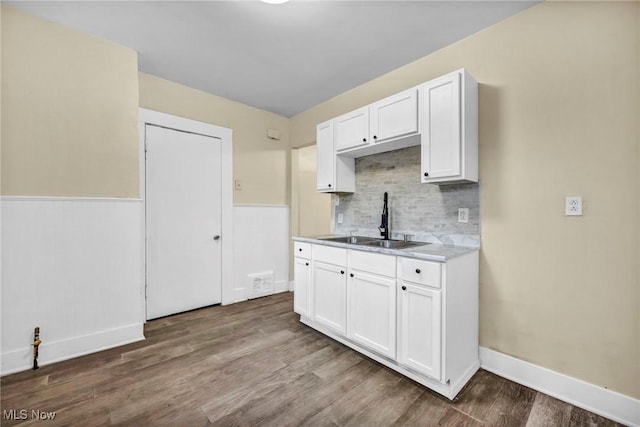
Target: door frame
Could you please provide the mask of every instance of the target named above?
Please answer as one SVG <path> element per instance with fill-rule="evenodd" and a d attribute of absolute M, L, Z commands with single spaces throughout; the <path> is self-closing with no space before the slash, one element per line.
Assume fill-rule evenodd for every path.
<path fill-rule="evenodd" d="M 184 132 L 198 134 L 219 139 L 221 143 L 220 147 L 221 173 L 221 293 L 222 305 L 234 303 L 233 264 L 233 160 L 232 130 L 227 128 L 168 114 L 142 108 L 139 108 L 139 117 L 138 121 L 139 133 L 139 186 L 140 196 L 143 201 L 141 218 L 142 250 L 141 293 L 142 297 L 141 316 L 146 323 L 146 284 L 147 280 L 146 269 L 146 160 L 145 156 L 146 134 L 146 125 L 153 125 Z"/>

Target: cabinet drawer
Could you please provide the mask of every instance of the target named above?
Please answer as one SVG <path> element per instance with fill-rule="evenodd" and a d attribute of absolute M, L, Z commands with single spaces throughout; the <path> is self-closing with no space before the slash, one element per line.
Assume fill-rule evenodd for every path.
<path fill-rule="evenodd" d="M 396 257 L 394 256 L 367 252 L 363 251 L 351 250 L 349 253 L 349 266 L 350 268 L 395 278 L 396 274 Z"/>
<path fill-rule="evenodd" d="M 306 258 L 310 258 L 311 254 L 311 244 L 309 243 L 294 241 L 294 256 L 299 257 Z"/>
<path fill-rule="evenodd" d="M 320 261 L 325 262 L 331 264 L 342 266 L 346 266 L 347 258 L 347 249 L 333 247 L 321 245 L 313 245 L 312 248 L 314 261 Z"/>
<path fill-rule="evenodd" d="M 402 280 L 437 288 L 441 287 L 442 263 L 414 259 L 410 258 L 398 258 L 399 260 Z"/>

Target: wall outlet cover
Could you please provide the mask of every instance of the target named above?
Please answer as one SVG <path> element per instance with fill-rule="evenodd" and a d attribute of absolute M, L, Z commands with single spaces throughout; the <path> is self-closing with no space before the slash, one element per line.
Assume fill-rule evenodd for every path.
<path fill-rule="evenodd" d="M 458 222 L 461 223 L 468 223 L 469 217 L 469 208 L 459 208 L 458 211 Z"/>
<path fill-rule="evenodd" d="M 342 224 L 343 222 L 343 214 L 341 213 L 339 213 L 337 217 L 337 220 L 338 224 Z"/>
<path fill-rule="evenodd" d="M 567 196 L 565 199 L 565 216 L 583 216 L 582 207 L 582 196 Z"/>

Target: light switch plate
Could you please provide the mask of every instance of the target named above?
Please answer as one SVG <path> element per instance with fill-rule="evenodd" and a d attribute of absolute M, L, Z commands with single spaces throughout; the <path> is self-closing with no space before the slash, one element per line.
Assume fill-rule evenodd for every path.
<path fill-rule="evenodd" d="M 565 200 L 565 216 L 583 216 L 582 209 L 582 196 L 567 196 Z"/>
<path fill-rule="evenodd" d="M 341 213 L 339 213 L 337 219 L 338 224 L 342 224 L 343 222 L 343 214 Z"/>

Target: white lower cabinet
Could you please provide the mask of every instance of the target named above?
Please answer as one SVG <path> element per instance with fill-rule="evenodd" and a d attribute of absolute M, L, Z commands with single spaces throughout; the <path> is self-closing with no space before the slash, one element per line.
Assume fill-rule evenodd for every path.
<path fill-rule="evenodd" d="M 311 244 L 303 242 L 294 242 L 294 311 L 300 315 L 310 317 L 311 311 Z"/>
<path fill-rule="evenodd" d="M 348 321 L 348 337 L 357 342 L 387 357 L 396 358 L 396 282 L 395 277 L 391 278 L 352 269 L 348 281 L 349 316 Z"/>
<path fill-rule="evenodd" d="M 346 249 L 335 248 L 319 245 L 312 245 L 312 259 L 313 263 L 312 274 L 312 305 L 313 319 L 320 324 L 342 334 L 347 334 L 347 300 Z"/>
<path fill-rule="evenodd" d="M 403 365 L 422 373 L 438 381 L 442 379 L 441 363 L 442 355 L 441 341 L 442 337 L 442 321 L 441 312 L 442 296 L 441 291 L 408 282 L 400 281 L 398 295 L 398 309 L 399 313 L 398 320 L 398 362 Z"/>
<path fill-rule="evenodd" d="M 447 397 L 453 399 L 479 367 L 478 346 L 478 251 L 472 251 L 442 262 L 315 244 L 310 245 L 311 258 L 306 260 L 297 256 L 295 262 L 295 287 L 294 308 L 301 316 L 302 322 Z M 306 261 L 311 263 L 311 282 L 307 285 L 308 275 Z M 305 292 L 311 297 L 307 306 Z"/>
<path fill-rule="evenodd" d="M 348 323 L 347 334 L 348 338 L 361 345 L 386 357 L 395 358 L 396 352 L 396 256 L 353 250 L 349 250 L 348 255 L 349 276 L 348 281 Z"/>
<path fill-rule="evenodd" d="M 310 317 L 311 315 L 311 272 L 310 259 L 295 257 L 294 260 L 294 311 L 299 314 Z"/>
<path fill-rule="evenodd" d="M 329 264 L 319 261 L 314 263 L 313 274 L 313 304 L 314 320 L 319 323 L 344 334 L 346 333 L 346 278 L 345 273 L 346 267 Z"/>

